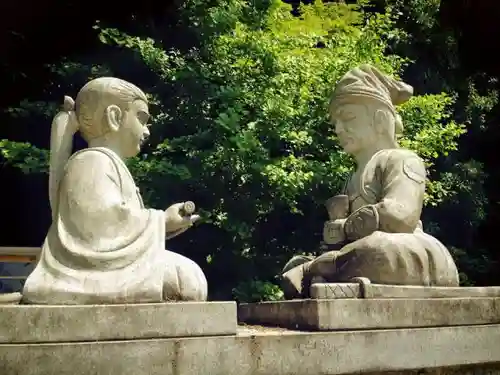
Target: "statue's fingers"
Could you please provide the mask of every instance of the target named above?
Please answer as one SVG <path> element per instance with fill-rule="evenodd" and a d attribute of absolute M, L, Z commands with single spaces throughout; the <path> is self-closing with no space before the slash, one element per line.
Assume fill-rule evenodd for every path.
<path fill-rule="evenodd" d="M 197 221 L 201 218 L 200 215 L 194 214 L 195 215 L 191 215 L 190 218 L 191 223 L 195 223 Z"/>

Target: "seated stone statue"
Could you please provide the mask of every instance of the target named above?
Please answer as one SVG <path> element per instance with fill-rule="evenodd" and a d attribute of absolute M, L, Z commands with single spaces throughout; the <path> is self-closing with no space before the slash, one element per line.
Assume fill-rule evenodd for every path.
<path fill-rule="evenodd" d="M 56 115 L 52 124 L 49 187 L 49 194 L 53 219 L 36 266 L 27 279 L 23 291 L 23 304 L 82 304 L 159 302 L 173 300 L 207 300 L 207 280 L 199 266 L 184 256 L 165 250 L 165 240 L 184 232 L 199 218 L 182 203 L 174 204 L 165 211 L 145 208 L 139 192 L 125 163 L 125 159 L 137 155 L 143 142 L 149 134 L 148 125 L 149 116 L 147 98 L 141 90 L 132 84 L 116 78 L 104 77 L 89 81 L 79 92 L 75 101 L 65 96 L 64 110 Z M 89 147 L 71 155 L 73 136 L 77 130 L 87 142 Z"/>
<path fill-rule="evenodd" d="M 325 223 L 324 237 L 328 244 L 337 246 L 337 250 L 328 251 L 316 258 L 305 256 L 296 256 L 289 261 L 282 271 L 282 283 L 286 298 L 308 298 L 311 282 L 346 282 L 356 277 L 368 278 L 372 283 L 400 285 L 439 286 L 458 286 L 459 280 L 456 266 L 446 247 L 435 238 L 423 231 L 420 219 L 425 192 L 426 170 L 423 161 L 412 151 L 398 147 L 397 138 L 403 127 L 400 116 L 396 113 L 395 106 L 408 100 L 413 93 L 412 87 L 385 75 L 372 66 L 363 65 L 348 72 L 338 83 L 333 93 L 330 105 L 330 114 L 338 140 L 345 151 L 354 157 L 358 167 L 346 185 L 344 195 L 332 198 L 327 204 L 331 220 Z"/>

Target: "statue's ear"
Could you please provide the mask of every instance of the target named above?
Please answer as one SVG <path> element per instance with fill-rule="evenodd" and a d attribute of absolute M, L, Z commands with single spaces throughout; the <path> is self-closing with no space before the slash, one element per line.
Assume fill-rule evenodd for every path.
<path fill-rule="evenodd" d="M 121 110 L 118 106 L 114 105 L 109 105 L 105 110 L 105 119 L 106 123 L 109 128 L 110 131 L 115 132 L 119 130 L 122 124 L 123 116 L 123 114 Z"/>
<path fill-rule="evenodd" d="M 387 110 L 381 109 L 377 109 L 374 114 L 373 119 L 373 125 L 375 130 L 377 134 L 385 134 L 390 133 L 394 137 L 394 125 L 395 127 L 394 120 L 391 118 L 392 114 Z"/>

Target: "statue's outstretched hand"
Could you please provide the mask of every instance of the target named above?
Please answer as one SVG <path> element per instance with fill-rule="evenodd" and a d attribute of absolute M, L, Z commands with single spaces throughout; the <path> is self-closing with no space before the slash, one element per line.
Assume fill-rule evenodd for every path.
<path fill-rule="evenodd" d="M 172 205 L 165 210 L 165 214 L 166 232 L 174 232 L 187 229 L 200 219 L 200 216 L 193 213 L 195 209 L 195 206 L 193 202 L 187 201 L 189 202 L 177 203 Z"/>

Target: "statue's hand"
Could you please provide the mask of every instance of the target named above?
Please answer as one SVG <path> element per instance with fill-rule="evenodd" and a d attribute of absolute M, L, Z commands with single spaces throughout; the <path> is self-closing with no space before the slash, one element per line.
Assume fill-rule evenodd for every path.
<path fill-rule="evenodd" d="M 347 219 L 344 226 L 344 232 L 346 236 L 349 240 L 354 241 L 365 237 L 380 229 L 379 228 L 379 216 L 378 211 L 376 205 L 367 205 L 360 208 L 351 214 Z"/>
<path fill-rule="evenodd" d="M 325 222 L 323 232 L 323 239 L 325 243 L 331 245 L 340 243 L 345 241 L 346 238 L 344 230 L 344 224 L 347 219 L 338 219 L 336 220 L 332 220 Z"/>
<path fill-rule="evenodd" d="M 177 203 L 172 205 L 165 210 L 166 233 L 175 232 L 181 230 L 186 229 L 193 225 L 196 221 L 200 219 L 200 216 L 192 213 L 194 210 L 194 206 L 192 210 L 186 210 L 186 202 L 181 203 Z"/>

